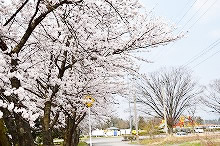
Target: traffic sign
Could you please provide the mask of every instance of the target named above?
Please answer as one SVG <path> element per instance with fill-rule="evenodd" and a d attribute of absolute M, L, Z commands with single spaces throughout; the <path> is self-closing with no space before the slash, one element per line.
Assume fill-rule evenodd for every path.
<path fill-rule="evenodd" d="M 91 95 L 87 95 L 85 98 L 85 103 L 87 107 L 92 107 L 92 106 L 95 101 L 95 100 Z"/>

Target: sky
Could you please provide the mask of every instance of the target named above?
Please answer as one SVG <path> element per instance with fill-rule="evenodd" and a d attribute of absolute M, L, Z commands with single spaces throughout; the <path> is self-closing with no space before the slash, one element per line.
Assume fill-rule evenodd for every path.
<path fill-rule="evenodd" d="M 176 24 L 177 32 L 181 31 L 187 34 L 181 39 L 175 42 L 165 46 L 161 46 L 156 48 L 151 49 L 151 52 L 147 54 L 148 59 L 154 62 L 150 64 L 142 63 L 141 68 L 141 72 L 151 72 L 156 70 L 162 67 L 177 66 L 185 66 L 193 71 L 193 75 L 198 79 L 201 84 L 207 85 L 211 81 L 215 79 L 220 78 L 220 71 L 219 67 L 220 61 L 219 59 L 220 55 L 220 43 L 213 47 L 209 47 L 212 43 L 216 41 L 220 42 L 220 24 L 220 1 L 216 0 L 183 0 L 179 1 L 175 0 L 141 0 L 147 9 L 153 9 L 155 15 L 163 17 L 172 23 Z"/>
<path fill-rule="evenodd" d="M 152 48 L 151 51 L 143 56 L 147 59 L 154 63 L 146 63 L 142 62 L 140 65 L 140 73 L 147 73 L 156 71 L 162 67 L 176 67 L 183 66 L 193 71 L 193 77 L 198 80 L 201 85 L 208 85 L 212 80 L 220 78 L 220 70 L 219 68 L 220 62 L 220 1 L 218 0 L 152 0 L 141 0 L 142 4 L 149 10 L 152 10 L 155 15 L 161 17 L 165 19 L 171 24 L 175 24 L 177 28 L 177 32 L 184 32 L 185 36 L 181 39 L 173 43 L 171 43 L 165 46 L 160 46 L 156 48 Z M 202 107 L 198 107 L 196 115 L 200 116 L 204 119 L 216 119 L 220 117 L 215 114 L 211 113 L 206 108 Z M 129 114 L 128 109 L 128 104 L 124 105 L 127 101 L 125 99 L 121 99 L 123 104 L 119 105 L 120 110 L 118 114 L 123 118 L 127 119 Z"/>

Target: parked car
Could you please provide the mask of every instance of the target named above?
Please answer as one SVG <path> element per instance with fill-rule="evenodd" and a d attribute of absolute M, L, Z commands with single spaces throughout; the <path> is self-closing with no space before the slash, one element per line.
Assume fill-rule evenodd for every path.
<path fill-rule="evenodd" d="M 201 127 L 197 127 L 193 130 L 197 133 L 203 133 L 204 131 L 205 130 Z"/>
<path fill-rule="evenodd" d="M 187 135 L 187 133 L 183 131 L 180 131 L 175 134 L 177 135 L 181 135 L 179 136 L 183 135 Z"/>

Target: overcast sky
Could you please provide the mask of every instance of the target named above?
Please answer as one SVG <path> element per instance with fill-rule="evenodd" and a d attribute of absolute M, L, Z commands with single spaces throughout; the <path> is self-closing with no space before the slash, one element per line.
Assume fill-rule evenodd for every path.
<path fill-rule="evenodd" d="M 205 85 L 209 84 L 214 79 L 220 78 L 220 67 L 219 69 L 220 60 L 220 1 L 216 0 L 141 0 L 143 4 L 148 10 L 152 10 L 155 16 L 160 16 L 164 18 L 171 23 L 176 24 L 177 28 L 177 32 L 185 32 L 186 36 L 180 40 L 165 46 L 161 46 L 156 48 L 151 49 L 151 52 L 145 55 L 146 59 L 155 62 L 150 64 L 141 62 L 140 70 L 142 73 L 146 73 L 155 71 L 162 67 L 184 66 L 192 70 L 194 77 L 198 80 L 200 84 Z M 216 119 L 220 117 L 209 112 L 203 111 L 204 107 L 198 109 L 197 115 L 202 117 L 204 119 Z M 119 108 L 120 108 L 119 113 L 120 117 L 127 118 L 129 114 L 123 110 L 122 106 L 125 107 L 125 105 L 120 105 Z M 128 103 L 126 106 L 128 107 Z"/>
<path fill-rule="evenodd" d="M 147 58 L 155 63 L 150 64 L 142 63 L 141 72 L 149 72 L 157 70 L 161 67 L 168 66 L 186 66 L 194 72 L 194 76 L 199 80 L 201 84 L 208 84 L 212 80 L 220 78 L 220 71 L 219 67 L 220 61 L 220 10 L 220 1 L 216 0 L 152 0 L 141 0 L 147 9 L 153 9 L 156 16 L 164 17 L 169 21 L 177 25 L 177 32 L 186 32 L 186 36 L 180 40 L 177 41 L 166 46 L 160 46 L 160 47 L 151 49 L 151 53 L 148 53 Z M 212 45 L 215 41 L 216 43 Z M 208 46 L 213 45 L 210 47 Z"/>

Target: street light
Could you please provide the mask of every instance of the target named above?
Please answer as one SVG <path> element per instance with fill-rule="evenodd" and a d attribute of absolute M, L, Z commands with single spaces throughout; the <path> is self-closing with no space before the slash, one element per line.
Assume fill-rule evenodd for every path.
<path fill-rule="evenodd" d="M 89 95 L 88 94 L 85 98 L 85 103 L 88 108 L 89 118 L 89 130 L 90 142 L 90 146 L 92 146 L 92 138 L 90 137 L 92 137 L 91 133 L 92 135 L 91 130 L 91 108 L 93 104 L 95 101 L 96 100 Z"/>

